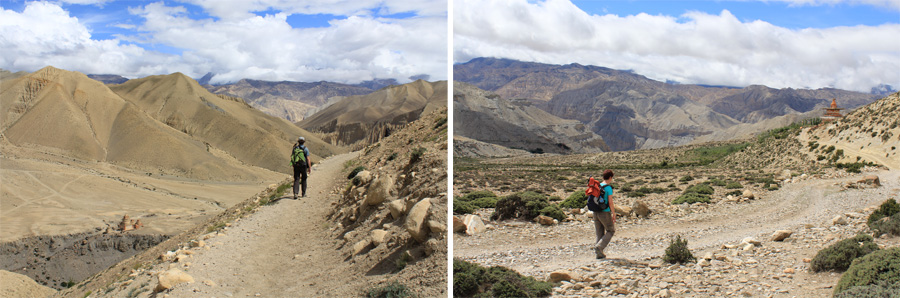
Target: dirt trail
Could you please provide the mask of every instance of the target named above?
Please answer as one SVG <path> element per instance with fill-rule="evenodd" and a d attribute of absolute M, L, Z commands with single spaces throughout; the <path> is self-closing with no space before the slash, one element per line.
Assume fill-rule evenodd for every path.
<path fill-rule="evenodd" d="M 668 239 L 678 233 L 689 240 L 691 249 L 697 251 L 712 249 L 725 244 L 738 244 L 743 238 L 751 236 L 764 241 L 774 230 L 785 229 L 801 230 L 806 223 L 819 227 L 830 226 L 832 217 L 849 212 L 858 212 L 897 194 L 897 190 L 900 186 L 900 170 L 877 172 L 885 186 L 874 190 L 851 190 L 840 192 L 836 182 L 853 181 L 859 177 L 821 180 L 814 179 L 786 185 L 780 190 L 764 194 L 763 198 L 750 203 L 718 206 L 710 212 L 692 214 L 682 218 L 668 218 L 637 221 L 617 226 L 617 232 L 606 252 L 610 257 L 634 260 L 642 260 L 663 255 Z M 454 256 L 487 264 L 505 266 L 530 275 L 541 277 L 554 270 L 575 268 L 596 262 L 589 245 L 593 240 L 593 225 L 589 222 L 576 222 L 547 227 L 521 222 L 497 223 L 500 227 L 475 236 L 457 236 L 454 240 Z M 513 229 L 505 227 L 510 225 L 520 227 Z"/>
<path fill-rule="evenodd" d="M 861 156 L 866 160 L 875 162 L 893 170 L 900 170 L 900 159 L 893 157 L 886 157 L 883 152 L 864 147 L 863 149 L 855 148 L 844 143 L 834 141 L 834 139 L 823 138 L 815 140 L 822 146 L 834 145 L 836 149 L 840 149 L 844 150 L 844 156 Z M 811 140 L 808 131 L 804 130 L 799 136 L 798 139 L 801 143 L 805 143 Z"/>
<path fill-rule="evenodd" d="M 190 267 L 186 270 L 197 282 L 178 286 L 169 293 L 171 297 L 185 297 L 199 295 L 209 297 L 244 297 L 249 296 L 272 297 L 336 295 L 340 296 L 357 295 L 359 288 L 346 286 L 354 284 L 355 275 L 345 271 L 343 257 L 334 250 L 333 240 L 330 236 L 325 217 L 331 206 L 327 198 L 333 180 L 338 178 L 345 162 L 356 157 L 357 153 L 348 153 L 326 159 L 315 168 L 309 177 L 307 197 L 296 200 L 291 199 L 291 190 L 273 204 L 262 207 L 251 216 L 235 223 L 221 236 L 209 239 L 211 250 L 202 250 L 192 256 Z"/>

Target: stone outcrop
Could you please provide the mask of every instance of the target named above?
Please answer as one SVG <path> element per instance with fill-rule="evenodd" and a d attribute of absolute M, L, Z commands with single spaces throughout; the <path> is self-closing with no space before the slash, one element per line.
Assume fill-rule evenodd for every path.
<path fill-rule="evenodd" d="M 425 220 L 428 215 L 429 209 L 431 206 L 431 198 L 425 198 L 414 205 L 411 209 L 406 219 L 406 228 L 408 233 L 417 241 L 421 243 L 425 242 L 429 231 L 425 224 Z"/>
<path fill-rule="evenodd" d="M 173 268 L 159 274 L 158 279 L 158 284 L 155 290 L 157 292 L 164 291 L 170 289 L 176 285 L 183 283 L 193 283 L 194 281 L 193 277 L 186 273 L 176 268 Z"/>
<path fill-rule="evenodd" d="M 383 175 L 374 179 L 366 192 L 367 193 L 365 203 L 372 206 L 379 205 L 390 197 L 392 192 L 394 188 L 394 182 L 393 178 L 389 175 Z"/>

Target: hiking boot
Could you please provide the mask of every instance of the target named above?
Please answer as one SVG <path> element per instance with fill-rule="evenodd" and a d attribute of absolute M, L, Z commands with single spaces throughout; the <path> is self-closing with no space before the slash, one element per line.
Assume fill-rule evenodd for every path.
<path fill-rule="evenodd" d="M 295 200 L 299 199 L 298 198 L 297 195 L 294 195 L 293 198 Z"/>
<path fill-rule="evenodd" d="M 605 259 L 606 257 L 605 255 L 602 251 L 601 252 L 599 248 L 595 247 L 594 250 L 596 255 L 596 259 Z"/>

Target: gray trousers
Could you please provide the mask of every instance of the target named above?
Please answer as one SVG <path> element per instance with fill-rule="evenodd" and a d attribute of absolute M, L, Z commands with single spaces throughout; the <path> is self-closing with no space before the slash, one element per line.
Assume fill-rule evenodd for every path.
<path fill-rule="evenodd" d="M 596 235 L 596 241 L 595 246 L 601 254 L 609 243 L 615 232 L 615 225 L 612 219 L 611 212 L 594 212 L 593 217 Z"/>

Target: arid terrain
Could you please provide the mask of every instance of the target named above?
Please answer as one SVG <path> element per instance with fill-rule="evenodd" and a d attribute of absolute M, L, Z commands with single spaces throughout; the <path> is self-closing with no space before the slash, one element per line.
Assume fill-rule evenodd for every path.
<path fill-rule="evenodd" d="M 459 158 L 455 161 L 454 196 L 460 197 L 475 191 L 488 190 L 500 197 L 522 191 L 532 191 L 549 197 L 551 202 L 562 201 L 575 192 L 583 192 L 588 175 L 598 176 L 606 168 L 614 169 L 614 204 L 629 210 L 618 216 L 615 236 L 606 251 L 607 260 L 595 260 L 591 246 L 594 240 L 593 223 L 582 209 L 564 209 L 566 219 L 548 225 L 522 220 L 489 220 L 494 208 L 481 208 L 474 211 L 485 223 L 486 230 L 456 233 L 454 239 L 454 257 L 488 266 L 501 265 L 545 281 L 551 272 L 566 273 L 571 277 L 554 288 L 554 296 L 709 297 L 740 295 L 754 297 L 817 297 L 830 296 L 841 272 L 811 273 L 809 261 L 822 248 L 860 233 L 871 233 L 865 219 L 885 200 L 900 198 L 900 167 L 895 148 L 900 145 L 897 108 L 900 103 L 900 94 L 895 94 L 857 110 L 838 122 L 796 126 L 771 131 L 753 139 L 719 143 L 709 143 L 661 149 L 564 156 L 526 156 L 486 159 Z M 677 265 L 664 264 L 662 257 L 669 242 L 676 234 L 688 240 L 690 249 L 699 262 Z M 707 182 L 713 190 L 709 203 L 671 204 L 687 187 Z M 861 166 L 858 174 L 836 167 L 857 162 L 873 162 L 879 166 Z M 882 236 L 875 241 L 882 247 L 897 247 L 900 242 L 896 237 Z M 783 241 L 772 241 L 773 232 L 786 229 L 792 234 Z M 870 176 L 878 176 L 881 186 L 873 186 L 863 181 Z M 649 216 L 638 211 L 639 204 L 648 207 Z M 455 214 L 458 219 L 467 218 L 465 214 Z"/>

